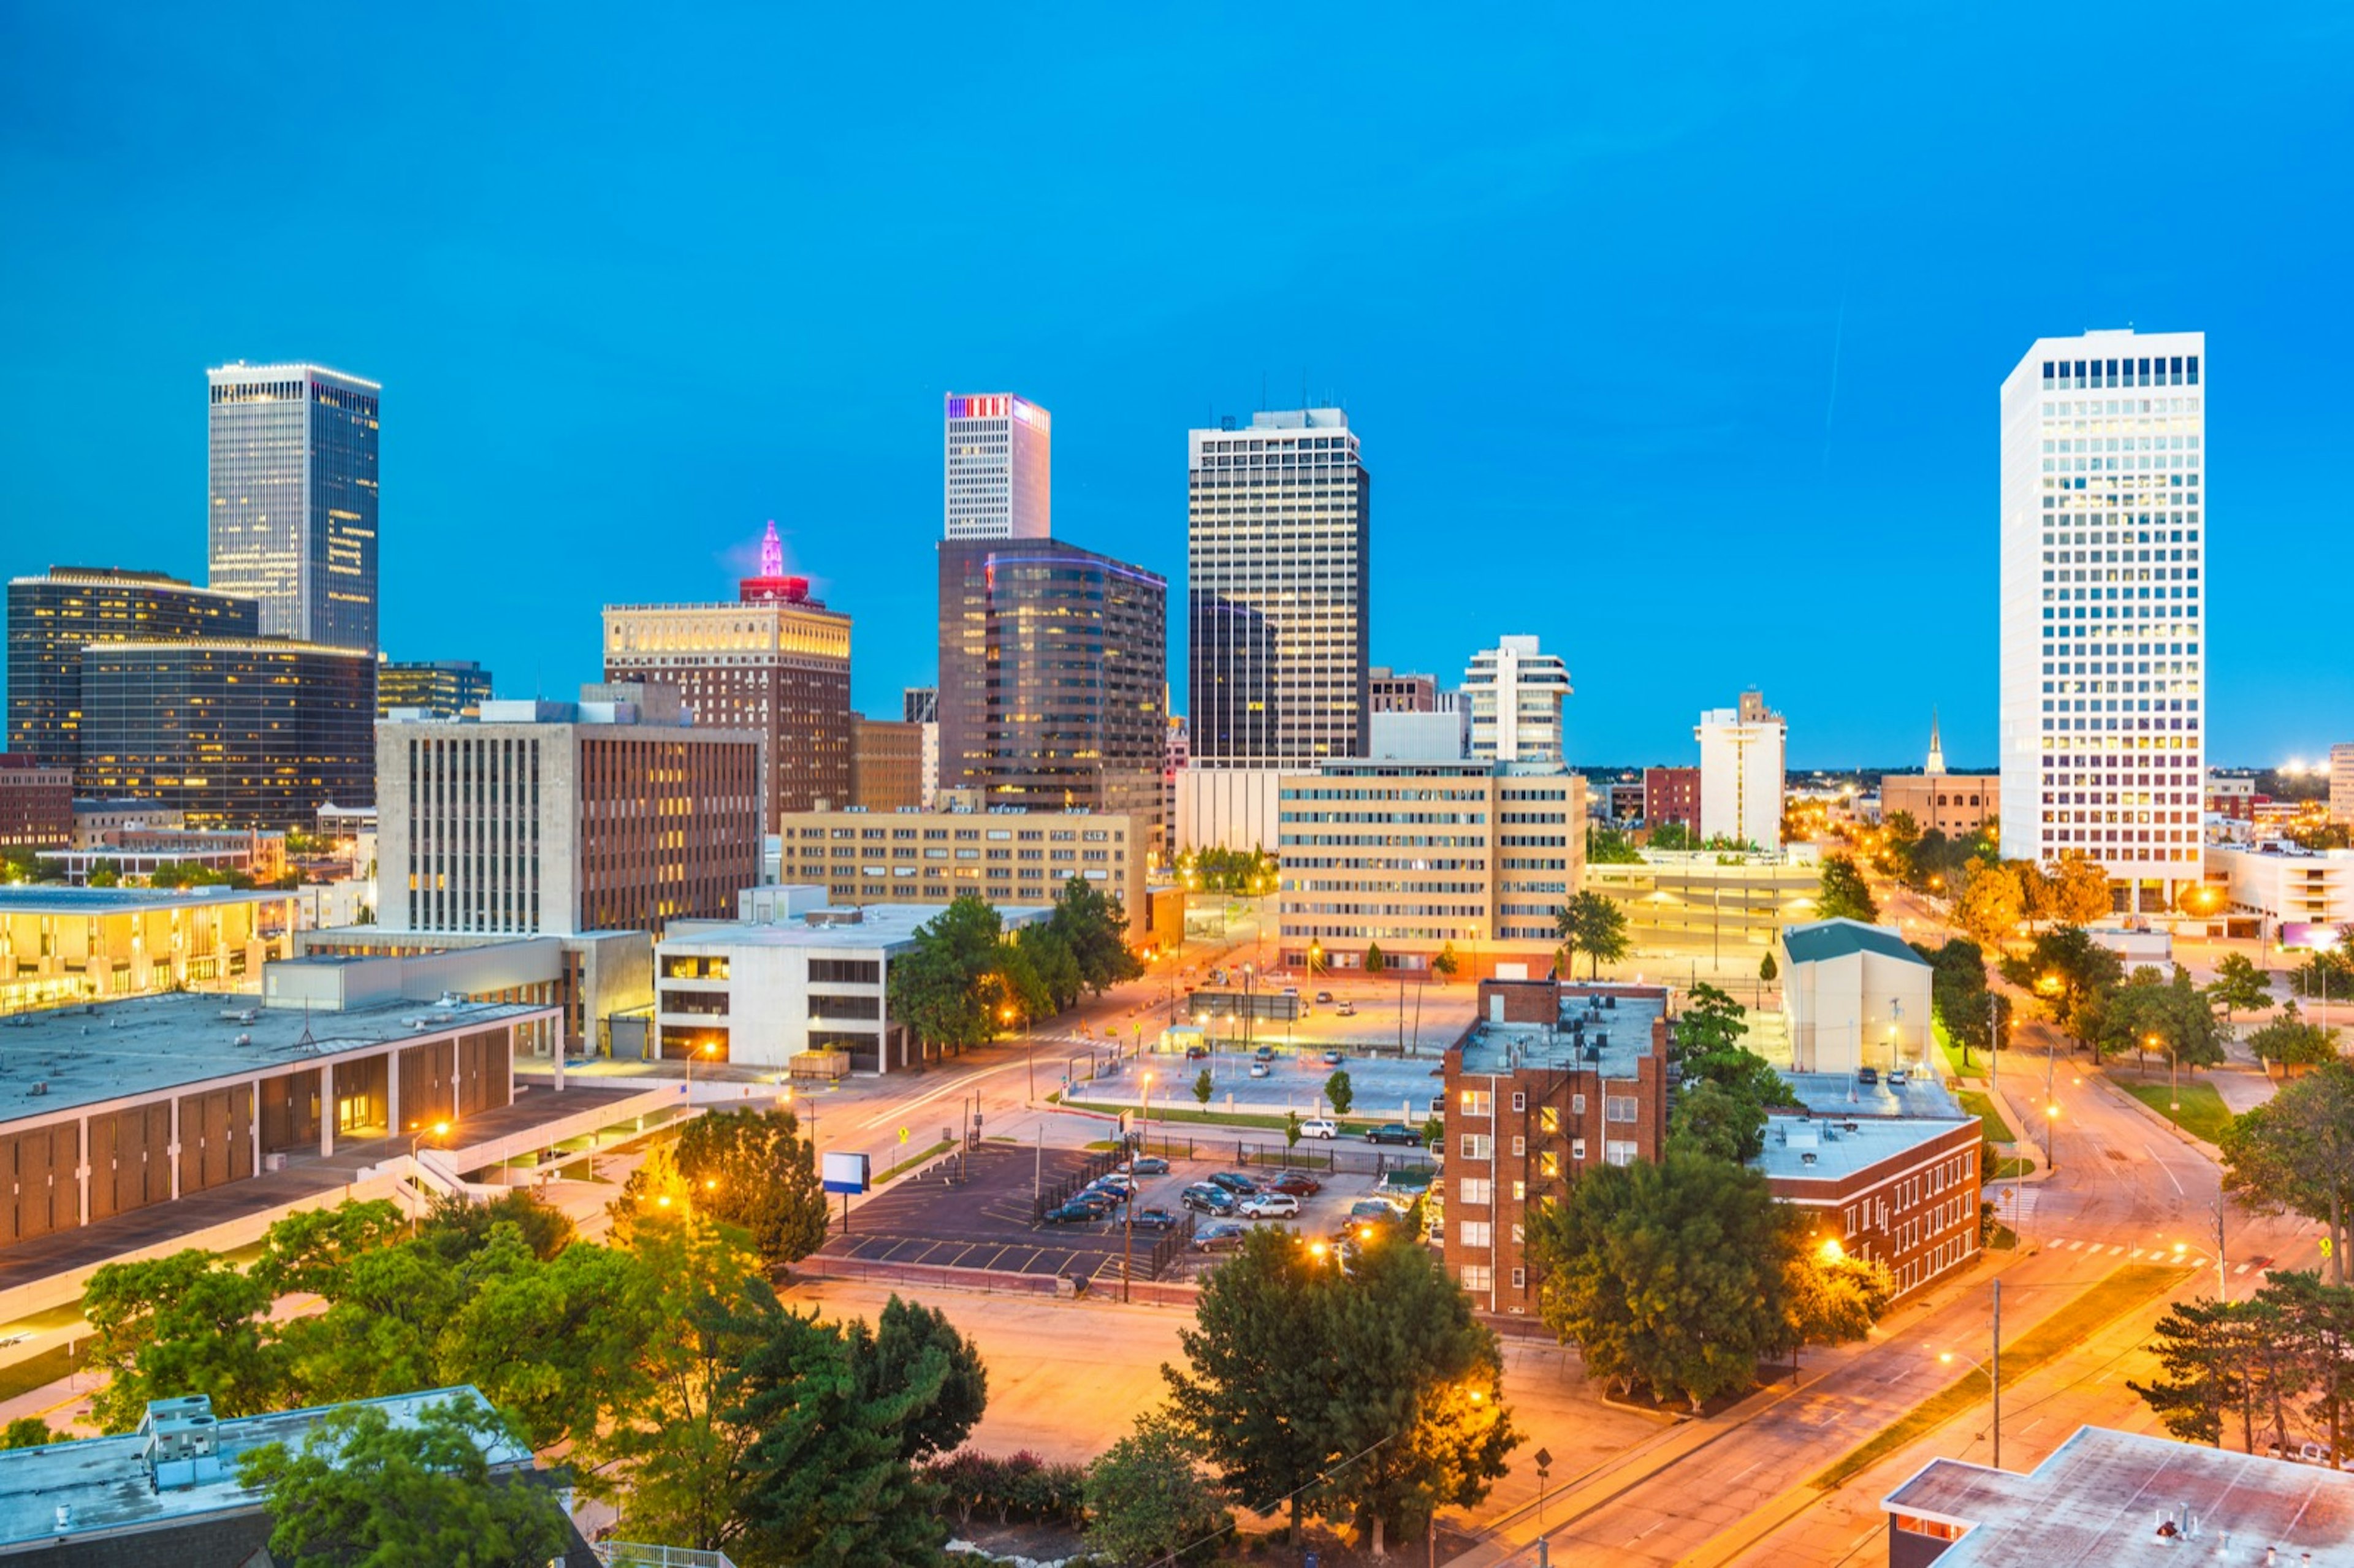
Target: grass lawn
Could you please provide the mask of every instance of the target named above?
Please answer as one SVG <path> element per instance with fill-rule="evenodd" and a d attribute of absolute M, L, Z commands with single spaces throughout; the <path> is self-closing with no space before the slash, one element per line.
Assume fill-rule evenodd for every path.
<path fill-rule="evenodd" d="M 1983 1063 L 1965 1066 L 1961 1049 L 1950 1037 L 1941 1020 L 1932 1019 L 1932 1033 L 1949 1075 L 1955 1077 L 1985 1075 L 1986 1067 Z"/>
<path fill-rule="evenodd" d="M 2008 1123 L 1988 1094 L 1976 1091 L 1961 1091 L 1957 1097 L 1960 1105 L 1967 1115 L 1977 1117 L 1983 1124 L 1984 1137 L 1988 1141 L 2001 1144 L 2011 1144 L 2019 1141 L 2017 1133 Z"/>
<path fill-rule="evenodd" d="M 900 1160 L 872 1178 L 872 1185 L 878 1186 L 886 1183 L 904 1172 L 916 1168 L 953 1149 L 956 1143 L 951 1139 L 935 1143 L 927 1149 Z"/>
<path fill-rule="evenodd" d="M 2002 1361 L 2006 1382 L 2010 1387 L 2119 1317 L 2182 1280 L 2190 1270 L 2131 1263 L 2115 1270 L 2052 1316 L 2005 1347 Z M 1810 1484 L 1819 1490 L 1831 1490 L 1876 1462 L 1905 1447 L 1986 1398 L 1990 1387 L 1985 1372 L 1974 1370 L 1965 1379 L 1927 1398 L 1884 1430 L 1812 1478 Z"/>
<path fill-rule="evenodd" d="M 2202 1139 L 2215 1141 L 2234 1118 L 2213 1086 L 2200 1080 L 2181 1085 L 2179 1122 L 2183 1129 Z M 2162 1116 L 2174 1119 L 2168 1105 L 2172 1097 L 2168 1081 L 2159 1077 L 2145 1083 L 2112 1074 L 2112 1081 Z"/>

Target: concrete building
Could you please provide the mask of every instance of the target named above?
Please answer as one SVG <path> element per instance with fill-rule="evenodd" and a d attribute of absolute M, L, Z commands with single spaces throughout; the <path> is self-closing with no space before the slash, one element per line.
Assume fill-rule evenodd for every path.
<path fill-rule="evenodd" d="M 737 602 L 608 606 L 603 616 L 605 680 L 662 683 L 676 687 L 694 723 L 705 728 L 753 731 L 760 737 L 768 796 L 763 826 L 770 832 L 784 812 L 810 810 L 821 799 L 838 803 L 851 800 L 851 618 L 808 597 L 808 579 L 784 574 L 780 542 L 771 521 L 762 543 L 760 576 L 740 580 Z"/>
<path fill-rule="evenodd" d="M 1387 762 L 1455 762 L 1468 759 L 1462 745 L 1460 722 L 1458 714 L 1394 710 L 1378 711 L 1369 716 L 1368 759 Z"/>
<path fill-rule="evenodd" d="M 1619 778 L 1608 781 L 1604 810 L 1605 820 L 1611 823 L 1625 826 L 1640 822 L 1643 819 L 1646 795 L 1644 782 L 1638 778 Z"/>
<path fill-rule="evenodd" d="M 2203 334 L 2123 331 L 2037 341 L 2001 385 L 1999 809 L 2006 857 L 2041 863 L 2080 853 L 2103 864 L 2121 912 L 2159 916 L 2173 910 L 2179 889 L 2201 878 L 2200 792 L 2204 770 Z"/>
<path fill-rule="evenodd" d="M 1704 711 L 1695 732 L 1701 753 L 1700 830 L 1704 840 L 1724 839 L 1768 852 L 1779 849 L 1786 771 L 1787 725 L 1782 716 L 1766 708 L 1758 692 L 1744 692 L 1737 708 Z"/>
<path fill-rule="evenodd" d="M 981 809 L 976 797 L 946 790 L 940 810 L 873 813 L 850 810 L 796 813 L 785 819 L 779 882 L 822 886 L 832 904 L 854 908 L 883 904 L 947 904 L 970 892 L 1000 907 L 1050 904 L 1074 876 L 1120 900 L 1127 916 L 1131 946 L 1145 945 L 1150 916 L 1145 874 L 1150 848 L 1143 823 L 1118 813 Z"/>
<path fill-rule="evenodd" d="M 1933 1460 L 1882 1499 L 1889 1528 L 1886 1563 L 1895 1568 L 2050 1568 L 2055 1564 L 2133 1564 L 2175 1561 L 2233 1568 L 2342 1568 L 2354 1558 L 2347 1544 L 2354 1527 L 2354 1474 L 2156 1436 L 2084 1425 L 2026 1474 L 1946 1457 Z"/>
<path fill-rule="evenodd" d="M 1648 825 L 1656 828 L 1670 822 L 1680 823 L 1691 832 L 1698 832 L 1701 820 L 1701 770 L 1695 767 L 1651 767 L 1644 769 L 1642 818 Z"/>
<path fill-rule="evenodd" d="M 1588 863 L 1583 872 L 1583 885 L 1613 898 L 1628 915 L 1628 938 L 1633 950 L 1654 956 L 1665 971 L 1694 972 L 1705 965 L 1718 981 L 1753 982 L 1761 959 L 1783 927 L 1814 918 L 1821 870 L 1810 846 L 1799 845 L 1782 854 L 1743 854 L 1644 850 L 1636 863 Z"/>
<path fill-rule="evenodd" d="M 1216 765 L 1363 757 L 1367 739 L 1371 481 L 1344 414 L 1334 408 L 1256 413 L 1249 425 L 1189 432 L 1189 703 L 1194 758 Z"/>
<path fill-rule="evenodd" d="M 299 918 L 301 894 L 215 887 L 187 892 L 156 889 L 90 889 L 33 885 L 0 888 L 0 1012 L 16 1012 L 178 990 L 250 990 L 266 959 L 287 956 Z"/>
<path fill-rule="evenodd" d="M 35 849 L 70 843 L 74 831 L 74 810 L 71 767 L 64 764 L 45 762 L 31 754 L 0 752 L 0 849 Z"/>
<path fill-rule="evenodd" d="M 1982 1125 L 1926 1075 L 1895 1087 L 1858 1086 L 1848 1074 L 1787 1074 L 1802 1108 L 1769 1114 L 1764 1153 L 1755 1161 L 1776 1198 L 1809 1213 L 1812 1222 L 1809 1245 L 1871 1258 L 1890 1269 L 1900 1302 L 1970 1265 L 1979 1254 Z"/>
<path fill-rule="evenodd" d="M 221 997 L 178 994 L 117 1000 L 90 1013 L 56 1011 L 31 1013 L 0 1033 L 0 1066 L 15 1082 L 44 1085 L 37 1095 L 12 1097 L 0 1118 L 0 1159 L 16 1174 L 10 1192 L 0 1195 L 0 1252 L 43 1236 L 249 1179 L 266 1169 L 270 1155 L 295 1150 L 331 1156 L 338 1140 L 384 1139 L 419 1118 L 459 1122 L 512 1102 L 511 1062 L 530 1033 L 553 1026 L 551 1007 L 451 1003 L 421 1017 L 416 1004 L 399 1001 L 337 1013 L 264 1008 L 225 1012 Z"/>
<path fill-rule="evenodd" d="M 1657 1159 L 1666 1140 L 1669 1113 L 1667 991 L 1661 987 L 1562 985 L 1546 979 L 1489 980 L 1479 986 L 1479 1022 L 1447 1052 L 1442 1065 L 1446 1136 L 1442 1255 L 1447 1269 L 1484 1313 L 1535 1316 L 1540 1281 L 1525 1250 L 1526 1217 L 1547 1202 L 1559 1200 L 1588 1169 Z"/>
<path fill-rule="evenodd" d="M 945 398 L 944 539 L 1043 539 L 1051 536 L 1051 418 L 1047 410 L 1013 394 L 949 395 Z"/>
<path fill-rule="evenodd" d="M 1332 761 L 1318 771 L 1285 774 L 1279 779 L 1275 852 L 1279 861 L 1279 962 L 1345 969 L 1362 967 L 1366 948 L 1378 945 L 1390 966 L 1418 971 L 1451 945 L 1467 975 L 1543 974 L 1557 946 L 1554 915 L 1580 884 L 1585 863 L 1585 780 L 1573 772 L 1488 763 L 1395 763 Z"/>
<path fill-rule="evenodd" d="M 940 788 L 977 792 L 984 805 L 1050 810 L 1082 808 L 1129 816 L 1155 844 L 1161 836 L 1161 777 L 1166 756 L 1166 582 L 1160 576 L 1048 537 L 1004 542 L 948 540 L 938 546 Z"/>
<path fill-rule="evenodd" d="M 1462 687 L 1472 711 L 1469 757 L 1480 760 L 1559 765 L 1564 759 L 1563 705 L 1571 690 L 1568 670 L 1558 655 L 1541 652 L 1535 635 L 1510 635 L 1500 638 L 1498 647 L 1474 654 Z"/>
<path fill-rule="evenodd" d="M 657 948 L 657 1034 L 660 1055 L 785 1069 L 803 1052 L 841 1053 L 852 1072 L 874 1074 L 907 1069 L 935 1054 L 888 1012 L 886 998 L 891 961 L 914 948 L 916 930 L 945 912 L 946 904 L 874 905 L 863 907 L 831 907 L 821 885 L 784 885 L 746 890 L 736 922 L 679 922 Z M 997 912 L 1009 931 L 1049 917 L 1050 906 L 999 906 Z"/>
<path fill-rule="evenodd" d="M 2252 772 L 2211 768 L 2206 777 L 2204 808 L 2206 812 L 2244 822 L 2253 821 L 2255 806 L 2261 801 L 2269 803 L 2271 797 L 2258 795 L 2255 789 L 2255 777 Z"/>
<path fill-rule="evenodd" d="M 2270 841 L 2246 847 L 2210 845 L 2204 861 L 2210 876 L 2223 882 L 2231 916 L 2255 923 L 2256 935 L 2291 946 L 2306 945 L 2301 938 L 2354 925 L 2354 850 L 2309 851 L 2290 842 Z"/>
<path fill-rule="evenodd" d="M 1900 811 L 1909 814 L 1921 833 L 1936 831 L 1950 838 L 1970 837 L 1997 819 L 2000 777 L 1949 775 L 1946 770 L 1937 719 L 1934 710 L 1927 758 L 1922 775 L 1891 774 L 1882 777 L 1881 790 L 1881 820 L 1884 822 Z"/>
<path fill-rule="evenodd" d="M 886 811 L 921 808 L 925 796 L 926 724 L 870 718 L 854 713 L 852 716 L 853 752 L 850 803 L 867 810 Z"/>
<path fill-rule="evenodd" d="M 1426 673 L 1396 672 L 1387 666 L 1375 665 L 1368 671 L 1368 697 L 1370 713 L 1429 713 L 1437 710 L 1438 692 L 1435 677 Z"/>
<path fill-rule="evenodd" d="M 85 797 L 145 799 L 181 812 L 190 827 L 306 828 L 323 804 L 366 805 L 374 801 L 375 658 L 371 651 L 266 638 L 93 644 L 84 652 L 77 790 Z"/>
<path fill-rule="evenodd" d="M 241 362 L 208 371 L 209 581 L 211 588 L 258 601 L 260 634 L 376 655 L 377 645 L 379 384 L 307 364 L 249 366 Z"/>
<path fill-rule="evenodd" d="M 474 661 L 401 662 L 383 660 L 377 669 L 377 717 L 389 717 L 398 710 L 412 710 L 435 718 L 478 717 L 480 704 L 493 698 L 493 674 Z"/>
<path fill-rule="evenodd" d="M 7 751 L 72 767 L 80 761 L 83 658 L 90 645 L 107 642 L 152 642 L 214 638 L 249 641 L 260 633 L 260 607 L 255 600 L 190 585 L 163 573 L 53 566 L 46 575 L 12 578 L 7 589 Z"/>
<path fill-rule="evenodd" d="M 387 983 L 401 988 L 433 986 L 473 1000 L 529 1001 L 552 1005 L 558 1014 L 556 1028 L 527 1042 L 535 1055 L 547 1056 L 559 1038 L 568 1058 L 649 1059 L 652 1053 L 652 934 L 644 930 L 581 931 L 555 936 L 522 936 L 500 932 L 396 931 L 374 924 L 329 927 L 324 924 L 295 937 L 298 957 L 355 967 L 332 983 L 355 997 L 379 992 Z M 266 972 L 286 988 L 323 983 L 281 962 Z M 400 989 L 398 994 L 426 1000 L 423 990 Z M 302 991 L 288 988 L 286 997 L 299 1000 Z"/>
<path fill-rule="evenodd" d="M 737 892 L 759 881 L 761 833 L 760 736 L 688 724 L 676 691 L 663 685 L 584 685 L 579 702 L 493 701 L 476 721 L 387 721 L 378 726 L 380 923 L 388 931 L 512 936 L 663 928 L 674 917 L 720 917 L 733 911 Z"/>
<path fill-rule="evenodd" d="M 395 1428 L 413 1428 L 428 1406 L 458 1405 L 491 1416 L 491 1405 L 475 1388 L 462 1385 L 333 1406 L 225 1418 L 214 1415 L 209 1396 L 199 1394 L 151 1401 L 136 1432 L 0 1452 L 0 1557 L 22 1554 L 52 1568 L 252 1568 L 273 1562 L 267 1548 L 276 1523 L 267 1510 L 265 1494 L 239 1483 L 240 1457 L 264 1445 L 278 1444 L 297 1454 L 330 1414 L 361 1406 L 382 1413 Z M 480 1439 L 487 1473 L 496 1482 L 556 1487 L 558 1478 L 537 1470 L 532 1452 L 503 1438 Z M 559 1560 L 588 1564 L 599 1559 L 567 1516 Z"/>
<path fill-rule="evenodd" d="M 1793 1066 L 1798 1071 L 1852 1075 L 1859 1067 L 1927 1069 L 1931 1045 L 1931 967 L 1893 929 L 1842 917 L 1789 926 L 1781 932 L 1777 959 Z"/>
<path fill-rule="evenodd" d="M 1279 789 L 1287 770 L 1279 768 L 1210 768 L 1190 764 L 1175 777 L 1175 838 L 1177 853 L 1208 848 L 1245 851 L 1272 847 L 1279 831 Z"/>
<path fill-rule="evenodd" d="M 186 826 L 185 812 L 141 800 L 107 800 L 77 799 L 73 803 L 74 825 L 70 848 L 92 848 L 109 842 L 111 837 L 121 832 L 176 830 Z M 322 815 L 341 808 L 321 807 Z M 366 810 L 372 822 L 374 807 L 355 809 Z"/>
<path fill-rule="evenodd" d="M 2329 821 L 2340 824 L 2354 824 L 2354 744 L 2332 745 L 2329 756 L 2329 784 L 2328 807 Z"/>

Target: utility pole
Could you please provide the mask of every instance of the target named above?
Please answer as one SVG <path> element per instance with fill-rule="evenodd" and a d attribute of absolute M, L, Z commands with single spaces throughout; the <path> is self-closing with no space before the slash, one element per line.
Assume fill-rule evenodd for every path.
<path fill-rule="evenodd" d="M 2000 1334 L 2001 1278 L 1998 1277 L 1992 1281 L 1992 1346 L 1990 1377 L 1992 1388 L 1992 1460 L 1995 1469 L 2000 1469 L 2000 1421 L 2001 1417 Z"/>

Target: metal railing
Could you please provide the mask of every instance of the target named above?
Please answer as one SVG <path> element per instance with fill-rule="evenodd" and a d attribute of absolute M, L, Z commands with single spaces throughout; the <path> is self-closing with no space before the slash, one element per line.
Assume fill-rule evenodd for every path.
<path fill-rule="evenodd" d="M 736 1568 L 731 1560 L 723 1552 L 716 1551 L 606 1541 L 595 1546 L 602 1568 Z"/>

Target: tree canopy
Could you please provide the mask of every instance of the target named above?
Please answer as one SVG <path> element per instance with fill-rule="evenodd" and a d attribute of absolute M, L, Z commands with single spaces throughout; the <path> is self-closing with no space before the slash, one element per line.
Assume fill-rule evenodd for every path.
<path fill-rule="evenodd" d="M 1823 918 L 1848 918 L 1866 922 L 1878 919 L 1878 908 L 1860 869 L 1850 856 L 1840 854 L 1827 857 L 1822 863 L 1817 904 L 1817 914 Z"/>
<path fill-rule="evenodd" d="M 2274 1213 L 2290 1211 L 2326 1224 L 2331 1239 L 2332 1284 L 2343 1285 L 2349 1212 L 2354 1213 L 2354 1067 L 2341 1060 L 2329 1062 L 2284 1085 L 2271 1100 L 2236 1117 L 2219 1138 L 2225 1189 L 2260 1209 Z"/>
<path fill-rule="evenodd" d="M 1556 911 L 1556 929 L 1572 968 L 1580 951 L 1589 958 L 1589 980 L 1597 978 L 1599 965 L 1604 962 L 1618 962 L 1628 949 L 1627 916 L 1618 904 L 1603 894 L 1590 889 L 1575 893 Z"/>
<path fill-rule="evenodd" d="M 814 1141 L 800 1133 L 797 1116 L 788 1107 L 710 1111 L 685 1123 L 675 1144 L 649 1157 L 632 1175 L 615 1205 L 616 1222 L 626 1225 L 665 1199 L 681 1205 L 692 1203 L 714 1222 L 740 1228 L 764 1263 L 775 1267 L 800 1260 L 822 1246 L 830 1230 L 826 1200 L 819 1181 Z"/>

